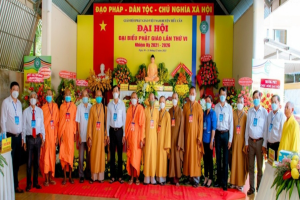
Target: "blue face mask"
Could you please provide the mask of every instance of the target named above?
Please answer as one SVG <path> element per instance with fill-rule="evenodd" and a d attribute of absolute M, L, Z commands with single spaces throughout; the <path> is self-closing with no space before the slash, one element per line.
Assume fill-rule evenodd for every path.
<path fill-rule="evenodd" d="M 46 101 L 49 103 L 53 102 L 52 101 L 52 96 L 46 96 Z"/>
<path fill-rule="evenodd" d="M 207 109 L 211 109 L 211 103 L 206 103 L 206 107 Z"/>
<path fill-rule="evenodd" d="M 82 100 L 84 104 L 88 103 L 88 99 L 89 101 L 88 97 L 83 97 Z"/>
<path fill-rule="evenodd" d="M 271 106 L 273 111 L 277 110 L 278 109 L 278 105 L 276 103 L 272 103 Z"/>
<path fill-rule="evenodd" d="M 98 97 L 100 96 L 96 97 L 96 101 L 98 104 L 101 103 L 102 99 L 102 97 Z"/>
<path fill-rule="evenodd" d="M 65 99 L 66 102 L 70 102 L 71 100 L 71 96 L 66 96 Z"/>
<path fill-rule="evenodd" d="M 259 106 L 260 104 L 260 99 L 255 99 L 253 100 L 254 106 Z"/>
<path fill-rule="evenodd" d="M 226 97 L 224 96 L 226 95 L 221 95 L 220 97 L 220 101 L 223 102 L 225 102 Z"/>

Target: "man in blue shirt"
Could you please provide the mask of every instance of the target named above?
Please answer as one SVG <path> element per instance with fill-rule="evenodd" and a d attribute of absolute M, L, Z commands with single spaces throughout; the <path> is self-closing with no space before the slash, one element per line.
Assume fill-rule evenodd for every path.
<path fill-rule="evenodd" d="M 204 164 L 205 180 L 203 184 L 203 186 L 210 187 L 213 179 L 213 144 L 215 133 L 215 132 L 217 125 L 217 119 L 215 111 L 211 109 L 212 101 L 213 100 L 211 95 L 210 95 L 206 97 L 206 111 L 204 112 L 203 125 L 203 137 L 204 153 L 205 151 L 204 158 Z"/>

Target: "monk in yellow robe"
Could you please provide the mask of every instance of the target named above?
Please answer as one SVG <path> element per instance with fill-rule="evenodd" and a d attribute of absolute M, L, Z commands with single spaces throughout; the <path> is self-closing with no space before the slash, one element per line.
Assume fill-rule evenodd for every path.
<path fill-rule="evenodd" d="M 204 153 L 203 145 L 202 141 L 203 135 L 203 113 L 201 105 L 195 100 L 196 94 L 196 88 L 191 86 L 189 93 L 189 102 L 186 103 L 183 108 L 184 124 L 185 125 L 184 132 L 185 132 L 184 143 L 185 148 L 183 166 L 183 174 L 190 177 L 190 181 L 194 187 L 198 187 L 201 174 L 201 160 Z"/>
<path fill-rule="evenodd" d="M 141 105 L 137 103 L 138 98 L 136 92 L 131 93 L 131 106 L 128 108 L 127 113 L 125 127 L 125 137 L 127 144 L 127 163 L 126 168 L 131 178 L 129 181 L 130 186 L 133 182 L 134 177 L 136 177 L 136 185 L 139 185 L 140 183 L 138 178 L 140 174 L 140 167 L 144 136 L 145 126 L 145 116 L 144 109 Z"/>
<path fill-rule="evenodd" d="M 105 151 L 106 141 L 107 141 L 105 128 L 106 126 L 106 121 L 107 111 L 105 106 L 101 103 L 103 98 L 101 90 L 97 90 L 95 94 L 96 104 L 91 107 L 90 114 L 88 122 L 87 137 L 88 145 L 88 149 L 90 152 L 91 179 L 90 182 L 91 185 L 95 181 L 102 183 L 104 179 L 105 163 Z"/>
<path fill-rule="evenodd" d="M 183 157 L 184 145 L 184 119 L 182 110 L 178 105 L 178 94 L 174 93 L 172 96 L 173 107 L 169 110 L 169 112 L 171 119 L 171 145 L 169 165 L 169 177 L 173 179 L 173 183 L 177 186 L 179 186 L 179 180 L 182 174 L 181 173 Z"/>
<path fill-rule="evenodd" d="M 45 179 L 44 186 L 49 186 L 49 184 L 54 185 L 57 183 L 51 179 L 54 178 L 55 174 L 56 152 L 56 147 L 58 144 L 58 140 L 57 133 L 58 135 L 59 115 L 59 110 L 57 104 L 53 102 L 53 94 L 51 90 L 49 89 L 46 93 L 46 99 L 47 103 L 43 105 L 42 110 L 43 110 L 44 120 L 45 134 L 46 132 L 45 138 L 46 136 L 44 147 L 41 148 L 40 165 L 42 161 L 42 165 L 43 169 L 41 169 L 41 173 L 45 175 Z"/>
<path fill-rule="evenodd" d="M 167 166 L 168 154 L 170 153 L 171 143 L 171 121 L 169 112 L 166 110 L 165 105 L 165 97 L 161 96 L 159 101 L 161 110 L 160 109 L 159 116 L 158 127 L 157 134 L 158 132 L 157 139 L 157 156 L 156 171 L 156 175 L 157 183 L 158 181 L 161 185 L 165 185 L 166 181 L 167 173 Z"/>
<path fill-rule="evenodd" d="M 150 106 L 145 109 L 145 137 L 144 141 L 145 145 L 144 152 L 144 183 L 149 185 L 150 181 L 152 184 L 156 184 L 155 175 L 156 175 L 157 149 L 157 139 L 158 141 L 157 132 L 159 116 L 159 110 L 154 107 L 155 101 L 155 97 L 153 93 L 151 93 L 149 97 Z"/>
<path fill-rule="evenodd" d="M 157 66 L 155 63 L 155 58 L 153 54 L 151 57 L 151 62 L 148 66 L 147 73 L 147 77 L 145 77 L 145 81 L 148 82 L 155 81 L 155 82 L 159 81 Z"/>
<path fill-rule="evenodd" d="M 75 122 L 77 109 L 75 104 L 71 101 L 71 92 L 69 89 L 65 89 L 64 93 L 65 95 L 65 100 L 62 104 L 60 108 L 60 115 L 59 119 L 60 119 L 59 125 L 58 136 L 60 143 L 60 148 L 59 157 L 62 167 L 64 171 L 64 178 L 62 182 L 62 186 L 66 184 L 66 172 L 69 172 L 69 182 L 74 185 L 74 181 L 71 176 L 73 166 L 74 150 L 74 144 L 77 127 Z"/>
<path fill-rule="evenodd" d="M 280 152 L 280 150 L 294 151 L 299 153 L 300 151 L 300 140 L 299 125 L 295 118 L 293 114 L 294 110 L 294 104 L 291 102 L 287 102 L 285 106 L 285 115 L 287 118 L 287 119 L 283 126 L 282 134 L 279 146 L 278 152 Z"/>

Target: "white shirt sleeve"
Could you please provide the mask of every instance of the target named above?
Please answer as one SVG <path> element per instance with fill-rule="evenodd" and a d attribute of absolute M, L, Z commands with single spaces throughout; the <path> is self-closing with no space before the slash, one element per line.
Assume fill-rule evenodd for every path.
<path fill-rule="evenodd" d="M 1 125 L 2 133 L 6 133 L 6 129 L 7 113 L 8 113 L 7 110 L 6 100 L 5 99 L 2 103 L 1 110 Z"/>
<path fill-rule="evenodd" d="M 248 146 L 249 132 L 250 125 L 251 121 L 251 114 L 249 111 L 248 113 L 246 125 L 245 136 L 245 145 Z M 252 109 L 248 110 L 251 111 L 251 110 Z"/>
<path fill-rule="evenodd" d="M 125 130 L 126 116 L 126 108 L 124 102 L 123 104 L 122 119 L 123 123 L 122 121 L 123 125 L 123 137 L 125 137 Z"/>
<path fill-rule="evenodd" d="M 110 102 L 107 107 L 107 123 L 106 121 L 107 128 L 106 126 L 107 130 L 107 136 L 109 136 L 110 122 L 111 117 L 110 114 Z"/>
<path fill-rule="evenodd" d="M 22 127 L 22 138 L 25 144 L 26 142 L 26 118 L 27 120 L 26 116 L 27 110 L 26 108 L 23 113 L 23 119 L 22 124 L 23 122 Z"/>
<path fill-rule="evenodd" d="M 229 105 L 228 105 L 230 109 L 229 110 L 230 114 L 229 112 L 229 125 L 228 123 L 229 131 L 229 142 L 232 143 L 233 135 L 233 127 L 234 129 L 233 124 L 233 116 L 232 107 Z"/>
<path fill-rule="evenodd" d="M 76 113 L 76 120 L 75 121 L 79 123 L 80 123 L 80 112 L 81 106 L 79 105 L 77 110 Z"/>
<path fill-rule="evenodd" d="M 265 125 L 263 126 L 265 126 L 267 130 L 266 132 L 264 128 L 263 136 L 264 140 L 263 143 L 263 147 L 267 148 L 268 133 L 268 123 L 269 115 L 271 115 L 271 111 L 267 116 L 265 121 Z"/>

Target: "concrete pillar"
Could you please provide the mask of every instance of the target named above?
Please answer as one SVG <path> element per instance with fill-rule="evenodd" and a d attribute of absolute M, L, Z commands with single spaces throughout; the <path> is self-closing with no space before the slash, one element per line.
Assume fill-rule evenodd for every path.
<path fill-rule="evenodd" d="M 51 22 L 52 13 L 51 15 L 52 7 L 52 0 L 42 0 L 42 55 L 45 56 L 51 56 L 51 26 L 52 20 Z"/>
<path fill-rule="evenodd" d="M 253 58 L 256 59 L 263 59 L 264 57 L 264 29 L 264 1 L 262 0 L 254 0 L 253 3 Z"/>

